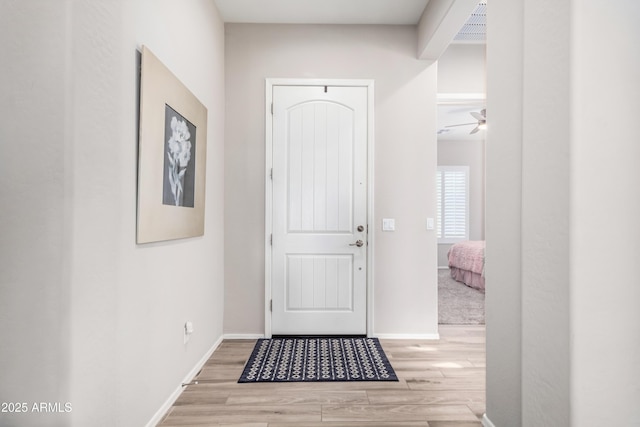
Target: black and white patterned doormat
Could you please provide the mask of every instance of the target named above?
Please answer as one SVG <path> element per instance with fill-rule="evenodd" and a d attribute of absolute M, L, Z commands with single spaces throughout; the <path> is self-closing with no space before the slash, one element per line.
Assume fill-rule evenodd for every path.
<path fill-rule="evenodd" d="M 242 373 L 239 383 L 258 382 L 301 382 L 324 381 L 399 381 L 377 338 L 342 338 L 338 337 L 304 338 L 285 338 L 259 339 Z"/>

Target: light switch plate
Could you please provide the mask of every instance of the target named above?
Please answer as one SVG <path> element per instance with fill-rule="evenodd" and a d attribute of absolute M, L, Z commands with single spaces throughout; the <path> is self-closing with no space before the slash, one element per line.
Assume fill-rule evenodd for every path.
<path fill-rule="evenodd" d="M 434 228 L 434 218 L 427 218 L 427 224 L 426 226 L 427 230 L 433 230 Z"/>
<path fill-rule="evenodd" d="M 395 231 L 395 219 L 391 219 L 387 218 L 382 220 L 382 230 L 385 231 Z"/>

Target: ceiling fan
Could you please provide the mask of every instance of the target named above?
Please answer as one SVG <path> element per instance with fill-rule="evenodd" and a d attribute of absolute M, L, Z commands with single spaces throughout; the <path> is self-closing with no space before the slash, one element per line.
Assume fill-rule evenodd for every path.
<path fill-rule="evenodd" d="M 486 109 L 483 109 L 479 112 L 469 112 L 478 122 L 445 126 L 446 128 L 462 126 L 475 125 L 477 126 L 469 134 L 474 134 L 481 130 L 486 129 Z"/>

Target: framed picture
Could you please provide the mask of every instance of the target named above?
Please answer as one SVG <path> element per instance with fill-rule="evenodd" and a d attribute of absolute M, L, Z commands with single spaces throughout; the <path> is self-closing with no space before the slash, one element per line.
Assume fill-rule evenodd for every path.
<path fill-rule="evenodd" d="M 153 54 L 147 47 L 143 46 L 141 58 L 140 116 L 138 166 L 137 244 L 200 236 L 204 234 L 207 122 L 207 109 Z"/>

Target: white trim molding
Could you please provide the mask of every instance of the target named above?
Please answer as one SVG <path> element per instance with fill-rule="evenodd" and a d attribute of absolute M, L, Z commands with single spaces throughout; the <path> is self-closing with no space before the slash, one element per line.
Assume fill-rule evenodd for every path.
<path fill-rule="evenodd" d="M 481 422 L 483 426 L 484 427 L 496 427 L 489 419 L 487 416 L 487 414 L 485 413 L 482 418 Z"/>
<path fill-rule="evenodd" d="M 396 339 L 401 340 L 401 339 L 432 340 L 438 340 L 441 338 L 438 332 L 433 334 L 376 334 L 372 336 L 382 339 L 387 339 L 391 340 Z"/>
<path fill-rule="evenodd" d="M 482 93 L 437 93 L 437 101 L 438 105 L 474 105 L 472 104 L 484 105 L 486 102 L 486 94 Z"/>
<path fill-rule="evenodd" d="M 187 384 L 191 382 L 209 359 L 222 342 L 224 338 L 222 335 L 187 374 L 182 382 L 167 399 L 145 426 L 148 427 L 152 427 L 157 426 L 165 415 L 173 405 L 184 390 L 183 384 Z"/>
<path fill-rule="evenodd" d="M 223 337 L 224 340 L 253 340 L 265 338 L 264 334 L 224 334 Z"/>

